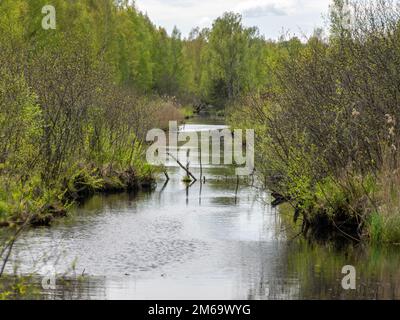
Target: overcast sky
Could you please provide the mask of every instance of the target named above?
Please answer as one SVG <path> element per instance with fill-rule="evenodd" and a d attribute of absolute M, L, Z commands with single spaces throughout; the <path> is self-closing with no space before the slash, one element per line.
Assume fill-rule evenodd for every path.
<path fill-rule="evenodd" d="M 166 28 L 170 33 L 175 25 L 179 28 L 184 36 L 187 36 L 192 28 L 197 26 L 204 27 L 211 27 L 212 21 L 226 11 L 234 11 L 242 14 L 244 18 L 244 23 L 249 26 L 257 26 L 266 38 L 275 39 L 282 35 L 282 30 L 289 31 L 291 35 L 295 34 L 301 36 L 303 33 L 307 35 L 311 34 L 315 27 L 319 27 L 324 26 L 330 0 L 136 0 L 137 7 L 143 12 L 147 12 L 152 21 L 157 25 Z"/>

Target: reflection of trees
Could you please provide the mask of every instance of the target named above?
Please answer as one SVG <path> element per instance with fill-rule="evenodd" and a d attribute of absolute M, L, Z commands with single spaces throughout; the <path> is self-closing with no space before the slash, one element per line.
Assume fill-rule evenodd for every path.
<path fill-rule="evenodd" d="M 298 280 L 293 278 L 287 277 L 282 267 L 285 263 L 285 259 L 287 256 L 286 249 L 286 245 L 278 242 L 265 242 L 258 250 L 254 252 L 260 258 L 253 260 L 256 262 L 253 266 L 249 266 L 250 270 L 246 270 L 246 280 L 248 283 L 248 292 L 246 298 L 251 300 L 256 299 L 266 299 L 270 300 L 289 299 L 296 299 L 299 294 L 299 287 Z"/>
<path fill-rule="evenodd" d="M 258 250 L 259 260 L 253 259 L 253 265 L 246 268 L 243 273 L 245 277 L 244 281 L 248 284 L 247 299 L 386 299 L 400 299 L 400 254 L 396 248 L 373 248 L 355 247 L 352 243 L 339 248 L 333 244 L 310 244 L 301 240 L 292 244 L 266 243 Z M 357 286 L 356 290 L 345 291 L 340 284 L 344 276 L 341 272 L 344 265 L 352 265 L 356 267 L 357 275 Z"/>
<path fill-rule="evenodd" d="M 106 290 L 105 277 L 83 277 L 81 276 L 65 278 L 58 278 L 56 282 L 56 289 L 52 290 L 44 290 L 42 287 L 42 277 L 38 276 L 11 276 L 1 278 L 0 285 L 0 290 L 3 294 L 2 298 L 16 300 L 23 299 L 58 300 L 75 300 L 106 299 Z"/>
<path fill-rule="evenodd" d="M 356 247 L 352 244 L 337 246 L 331 243 L 325 244 L 315 244 L 311 245 L 304 242 L 300 242 L 290 246 L 287 252 L 288 256 L 287 273 L 299 278 L 300 288 L 300 294 L 299 298 L 311 299 L 400 299 L 400 271 L 398 268 L 400 257 L 399 253 L 392 248 L 365 248 L 360 246 Z M 341 282 L 344 276 L 341 272 L 344 265 L 352 265 L 356 267 L 357 275 L 357 289 L 347 291 L 342 288 Z"/>
<path fill-rule="evenodd" d="M 57 284 L 56 290 L 41 291 L 42 298 L 48 300 L 79 300 L 102 299 L 106 299 L 106 290 L 105 277 L 79 277 L 75 278 L 58 279 Z"/>
<path fill-rule="evenodd" d="M 126 193 L 98 195 L 92 197 L 83 204 L 76 209 L 77 212 L 83 212 L 85 215 L 90 214 L 94 214 L 106 211 L 122 211 L 136 207 L 140 202 L 142 200 L 152 196 L 150 192 L 141 192 L 139 193 L 133 192 L 129 193 Z"/>
<path fill-rule="evenodd" d="M 233 197 L 226 196 L 224 197 L 215 197 L 210 200 L 210 203 L 215 205 L 222 206 L 233 206 L 237 205 L 237 200 Z"/>

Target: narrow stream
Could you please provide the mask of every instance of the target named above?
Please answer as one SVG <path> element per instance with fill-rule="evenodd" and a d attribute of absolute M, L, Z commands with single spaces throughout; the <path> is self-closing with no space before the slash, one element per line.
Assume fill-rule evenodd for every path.
<path fill-rule="evenodd" d="M 373 248 L 350 245 L 339 247 L 332 244 L 310 244 L 300 238 L 291 241 L 285 237 L 284 226 L 280 220 L 280 214 L 270 206 L 268 194 L 241 183 L 236 194 L 236 179 L 231 168 L 223 166 L 207 166 L 202 170 L 207 179 L 205 184 L 195 183 L 189 189 L 182 181 L 185 172 L 172 161 L 168 165 L 168 172 L 171 179 L 166 185 L 163 175 L 159 177 L 156 191 L 135 194 L 97 195 L 78 208 L 71 218 L 61 222 L 51 228 L 34 229 L 26 233 L 17 243 L 8 270 L 17 267 L 17 272 L 24 274 L 42 274 L 53 267 L 58 274 L 66 273 L 68 281 L 57 281 L 57 290 L 43 290 L 43 298 L 100 299 L 281 299 L 400 298 L 400 256 L 398 248 Z M 346 291 L 341 287 L 342 267 L 351 264 L 357 268 L 357 290 Z M 222 129 L 223 125 L 216 123 L 208 124 L 198 122 L 184 126 L 183 130 L 192 131 Z M 192 166 L 193 175 L 199 176 L 199 166 Z"/>

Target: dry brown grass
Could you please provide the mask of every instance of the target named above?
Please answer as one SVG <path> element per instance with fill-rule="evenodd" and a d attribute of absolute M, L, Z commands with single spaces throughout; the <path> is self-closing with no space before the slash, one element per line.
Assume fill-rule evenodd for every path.
<path fill-rule="evenodd" d="M 154 121 L 154 126 L 158 128 L 164 129 L 168 129 L 169 125 L 169 121 L 176 121 L 180 122 L 184 120 L 184 116 L 181 110 L 181 105 L 173 98 L 164 98 L 154 101 L 154 115 L 153 117 Z"/>

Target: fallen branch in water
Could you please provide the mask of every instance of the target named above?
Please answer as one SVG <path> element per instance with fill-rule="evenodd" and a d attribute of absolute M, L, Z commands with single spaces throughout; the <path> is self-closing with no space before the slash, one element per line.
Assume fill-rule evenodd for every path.
<path fill-rule="evenodd" d="M 188 176 L 190 176 L 193 180 L 195 182 L 197 181 L 196 177 L 183 165 L 180 161 L 168 152 L 167 153 L 168 157 L 169 156 L 176 161 L 181 168 L 186 172 Z"/>

